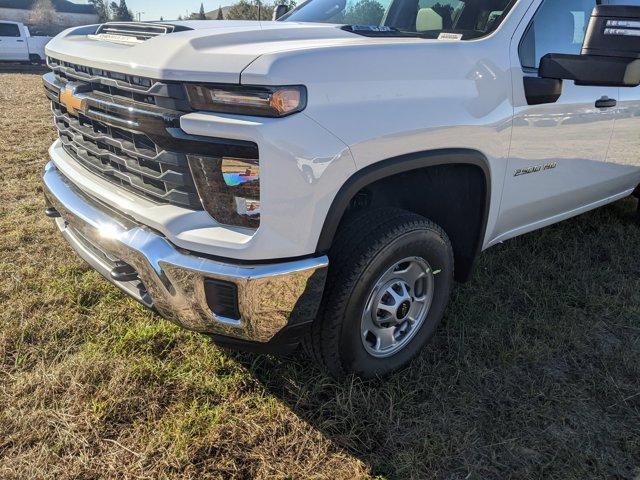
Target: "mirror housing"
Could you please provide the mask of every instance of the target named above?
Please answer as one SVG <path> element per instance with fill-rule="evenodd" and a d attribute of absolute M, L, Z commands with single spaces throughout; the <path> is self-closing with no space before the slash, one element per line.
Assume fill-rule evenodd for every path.
<path fill-rule="evenodd" d="M 598 5 L 593 10 L 583 44 L 582 55 L 594 55 L 636 59 L 640 58 L 640 6 L 612 5 Z"/>
<path fill-rule="evenodd" d="M 597 5 L 593 11 L 580 55 L 548 54 L 541 59 L 538 75 L 543 78 L 573 80 L 577 85 L 592 86 L 633 87 L 640 85 L 640 6 Z"/>
<path fill-rule="evenodd" d="M 275 21 L 277 20 L 284 15 L 289 11 L 289 5 L 279 4 L 274 7 L 272 20 Z"/>
<path fill-rule="evenodd" d="M 557 79 L 574 80 L 576 85 L 591 86 L 634 87 L 640 85 L 640 60 L 615 57 L 580 55 L 548 54 L 540 60 L 539 76 L 548 79 Z"/>

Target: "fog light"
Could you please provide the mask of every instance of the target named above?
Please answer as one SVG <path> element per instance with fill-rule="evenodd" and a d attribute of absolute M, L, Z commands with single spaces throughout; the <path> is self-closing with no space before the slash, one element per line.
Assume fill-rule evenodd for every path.
<path fill-rule="evenodd" d="M 188 160 L 196 188 L 204 209 L 220 224 L 258 228 L 260 223 L 260 169 L 258 160 L 223 157 L 213 157 L 189 155 Z"/>

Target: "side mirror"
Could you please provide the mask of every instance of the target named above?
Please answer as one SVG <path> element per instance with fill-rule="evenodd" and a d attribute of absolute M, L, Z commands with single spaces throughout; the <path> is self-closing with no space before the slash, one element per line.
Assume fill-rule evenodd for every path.
<path fill-rule="evenodd" d="M 549 54 L 540 59 L 539 77 L 549 79 L 560 79 L 573 80 L 577 85 L 592 86 L 633 87 L 640 85 L 640 6 L 598 5 L 593 11 L 583 45 L 581 55 Z"/>
<path fill-rule="evenodd" d="M 272 20 L 274 21 L 278 19 L 284 15 L 289 12 L 289 6 L 281 4 L 277 5 L 276 5 L 273 11 L 273 15 Z"/>
<path fill-rule="evenodd" d="M 548 54 L 540 60 L 539 76 L 548 79 L 559 79 L 574 80 L 576 85 L 593 86 L 632 87 L 640 85 L 640 60 L 615 57 L 580 55 Z"/>

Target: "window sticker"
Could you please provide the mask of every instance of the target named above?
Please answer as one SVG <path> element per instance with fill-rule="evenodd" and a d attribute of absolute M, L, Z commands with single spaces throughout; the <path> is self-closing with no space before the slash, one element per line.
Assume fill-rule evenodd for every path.
<path fill-rule="evenodd" d="M 462 40 L 463 34 L 455 33 L 449 33 L 443 32 L 439 34 L 438 39 L 439 40 L 444 40 L 453 41 Z"/>

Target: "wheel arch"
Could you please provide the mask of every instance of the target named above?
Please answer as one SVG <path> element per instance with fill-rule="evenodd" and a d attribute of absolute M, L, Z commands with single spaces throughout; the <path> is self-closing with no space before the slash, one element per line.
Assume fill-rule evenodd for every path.
<path fill-rule="evenodd" d="M 456 280 L 465 281 L 470 278 L 476 259 L 481 251 L 486 232 L 491 200 L 491 173 L 488 160 L 480 151 L 469 149 L 439 149 L 408 154 L 383 160 L 356 172 L 344 183 L 334 198 L 324 222 L 316 249 L 316 253 L 325 253 L 329 251 L 342 221 L 352 208 L 358 208 L 357 196 L 368 188 L 411 172 L 420 171 L 432 171 L 437 167 L 445 171 L 450 167 L 460 166 L 475 170 L 482 178 L 481 193 L 482 199 L 473 218 L 477 223 L 470 233 L 460 233 L 458 228 L 451 228 L 452 222 L 441 216 L 446 212 L 441 209 L 441 214 L 430 219 L 445 225 L 441 225 L 450 236 L 453 244 L 458 247 L 456 254 Z M 429 214 L 429 205 L 421 205 L 419 201 L 414 204 L 420 208 L 409 208 L 409 210 Z M 437 187 L 444 191 L 442 183 Z M 478 213 L 481 218 L 475 218 Z M 467 237 L 462 240 L 461 235 Z"/>

